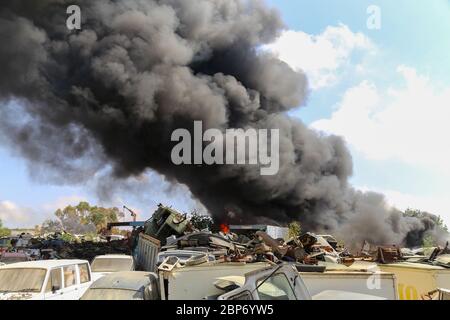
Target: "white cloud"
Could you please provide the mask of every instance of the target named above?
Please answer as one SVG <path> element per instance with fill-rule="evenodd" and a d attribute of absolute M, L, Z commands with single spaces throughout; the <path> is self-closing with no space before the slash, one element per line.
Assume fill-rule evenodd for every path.
<path fill-rule="evenodd" d="M 54 212 L 59 208 L 63 208 L 68 205 L 75 205 L 84 200 L 82 197 L 76 196 L 64 196 L 66 197 L 61 197 L 52 202 L 41 204 L 31 207 L 18 204 L 8 200 L 0 201 L 0 218 L 4 225 L 10 228 L 22 228 L 24 227 L 29 228 L 42 223 L 45 219 L 54 218 Z"/>
<path fill-rule="evenodd" d="M 282 60 L 287 63 L 293 68 L 303 70 L 307 75 L 312 89 L 317 89 L 335 84 L 338 79 L 338 74 L 342 67 L 348 64 L 353 53 L 357 50 L 361 50 L 368 53 L 374 52 L 375 47 L 368 37 L 361 33 L 353 33 L 346 25 L 340 24 L 337 26 L 328 26 L 323 33 L 316 35 L 312 35 L 299 31 L 288 30 L 284 32 L 274 43 L 263 47 L 276 55 Z"/>
<path fill-rule="evenodd" d="M 331 118 L 314 122 L 312 127 L 325 132 L 343 136 L 348 143 L 370 160 L 397 160 L 411 165 L 433 170 L 441 174 L 450 174 L 450 150 L 448 140 L 450 136 L 450 126 L 448 122 L 450 118 L 450 87 L 443 88 L 431 83 L 429 78 L 418 74 L 413 68 L 401 66 L 397 70 L 403 79 L 404 85 L 399 88 L 392 86 L 384 90 L 379 89 L 375 84 L 365 81 L 356 86 L 347 90 Z"/>
<path fill-rule="evenodd" d="M 10 201 L 4 200 L 6 201 L 0 201 L 0 220 L 2 220 L 3 225 L 8 226 L 25 225 L 31 221 L 33 213 L 29 208 L 25 208 L 18 205 Z"/>

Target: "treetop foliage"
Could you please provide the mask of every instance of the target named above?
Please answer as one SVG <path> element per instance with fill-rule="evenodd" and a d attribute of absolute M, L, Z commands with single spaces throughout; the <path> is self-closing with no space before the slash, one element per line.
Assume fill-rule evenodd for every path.
<path fill-rule="evenodd" d="M 69 205 L 62 209 L 57 209 L 54 214 L 57 219 L 51 219 L 44 221 L 41 230 L 42 233 L 48 233 L 60 231 L 64 231 L 75 234 L 84 234 L 98 232 L 107 226 L 108 223 L 117 221 L 125 215 L 116 207 L 111 208 L 107 208 L 96 206 L 92 206 L 87 202 L 82 201 L 76 206 Z"/>

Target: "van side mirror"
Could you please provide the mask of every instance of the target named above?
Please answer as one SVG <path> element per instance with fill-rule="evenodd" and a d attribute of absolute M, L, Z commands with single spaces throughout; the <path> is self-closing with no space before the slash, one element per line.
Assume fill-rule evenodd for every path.
<path fill-rule="evenodd" d="M 53 285 L 52 288 L 52 292 L 54 293 L 59 290 L 60 290 L 60 286 L 56 285 Z"/>

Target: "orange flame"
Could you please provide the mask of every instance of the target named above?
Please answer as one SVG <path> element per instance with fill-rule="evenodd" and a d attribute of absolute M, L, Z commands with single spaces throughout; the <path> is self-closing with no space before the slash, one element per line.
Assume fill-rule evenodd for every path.
<path fill-rule="evenodd" d="M 224 234 L 228 234 L 230 231 L 230 229 L 228 225 L 226 224 L 220 224 L 220 229 Z"/>

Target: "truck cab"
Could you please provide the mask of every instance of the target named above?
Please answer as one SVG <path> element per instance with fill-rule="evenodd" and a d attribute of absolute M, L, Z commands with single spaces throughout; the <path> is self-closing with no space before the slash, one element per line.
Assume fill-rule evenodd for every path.
<path fill-rule="evenodd" d="M 33 261 L 9 264 L 0 267 L 0 300 L 76 300 L 80 298 L 92 283 L 91 271 L 88 261 L 84 260 L 43 260 L 41 261 Z"/>
<path fill-rule="evenodd" d="M 284 264 L 275 267 L 271 267 L 251 272 L 242 277 L 226 277 L 218 280 L 215 285 L 224 289 L 238 287 L 218 297 L 219 300 L 385 300 L 385 298 L 372 295 L 336 290 L 325 290 L 312 297 L 306 285 L 301 276 L 292 266 Z"/>
<path fill-rule="evenodd" d="M 232 287 L 234 285 L 240 287 L 218 297 L 218 300 L 311 300 L 311 297 L 305 284 L 296 271 L 290 265 L 279 265 L 281 266 L 271 267 L 253 271 L 245 275 L 245 277 L 226 277 L 218 280 L 215 285 L 224 289 Z"/>

